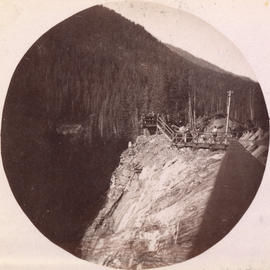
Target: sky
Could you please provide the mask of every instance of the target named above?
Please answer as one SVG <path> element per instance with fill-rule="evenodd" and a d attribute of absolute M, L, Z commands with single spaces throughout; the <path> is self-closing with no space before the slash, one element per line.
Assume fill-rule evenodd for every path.
<path fill-rule="evenodd" d="M 142 25 L 145 29 L 162 42 L 167 43 L 187 51 L 195 56 L 203 59 L 224 69 L 233 73 L 251 78 L 253 80 L 257 81 L 253 71 L 241 53 L 230 40 L 229 40 L 221 33 L 216 30 L 212 26 L 195 16 L 178 9 L 174 9 L 161 5 L 148 2 L 133 2 L 128 1 L 124 2 L 113 2 L 103 5 L 114 10 L 118 13 L 136 23 Z"/>

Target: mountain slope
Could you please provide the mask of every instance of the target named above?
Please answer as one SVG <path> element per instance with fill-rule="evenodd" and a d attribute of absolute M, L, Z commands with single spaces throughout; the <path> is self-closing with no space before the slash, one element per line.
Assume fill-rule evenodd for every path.
<path fill-rule="evenodd" d="M 166 44 L 167 47 L 180 56 L 184 58 L 194 64 L 203 68 L 211 70 L 216 72 L 228 74 L 229 75 L 238 77 L 244 80 L 251 81 L 251 79 L 246 77 L 234 74 L 221 68 L 203 59 L 196 57 L 188 52 L 180 48 L 178 48 L 169 44 Z"/>
<path fill-rule="evenodd" d="M 197 98 L 196 106 L 197 116 L 219 112 L 226 112 L 226 91 L 231 88 L 235 93 L 232 101 L 231 115 L 243 122 L 250 118 L 262 121 L 266 118 L 267 113 L 259 85 L 251 81 L 247 81 L 212 67 L 211 69 L 201 61 L 186 55 L 180 56 L 158 41 L 140 26 L 136 25 L 113 11 L 100 6 L 96 6 L 77 14 L 58 25 L 52 29 L 33 45 L 20 64 L 17 69 L 9 91 L 8 98 L 15 104 L 22 101 L 22 111 L 30 102 L 33 108 L 27 112 L 36 117 L 37 112 L 40 117 L 48 122 L 48 127 L 54 129 L 56 125 L 64 123 L 82 123 L 86 121 L 91 133 L 84 134 L 90 141 L 93 136 L 100 136 L 104 138 L 117 137 L 129 137 L 135 135 L 139 117 L 143 113 L 151 111 L 168 113 L 175 118 L 187 119 L 188 96 L 190 92 L 196 92 Z"/>

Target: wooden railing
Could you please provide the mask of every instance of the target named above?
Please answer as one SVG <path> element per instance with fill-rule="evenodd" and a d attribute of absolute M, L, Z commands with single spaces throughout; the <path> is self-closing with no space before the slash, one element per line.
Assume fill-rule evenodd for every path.
<path fill-rule="evenodd" d="M 157 117 L 157 128 L 166 136 L 172 141 L 174 140 L 175 136 L 175 131 L 170 127 L 167 124 L 161 117 Z"/>
<path fill-rule="evenodd" d="M 213 134 L 213 132 L 201 132 L 192 130 L 190 131 L 186 130 L 181 132 L 182 131 L 177 131 L 177 127 L 175 126 L 176 130 L 169 126 L 163 118 L 159 116 L 149 116 L 145 117 L 143 128 L 156 128 L 160 132 L 166 136 L 175 146 L 180 147 L 206 148 L 217 149 L 226 149 L 232 139 L 239 137 L 236 135 L 240 132 L 230 132 L 226 133 L 226 132 L 217 131 L 216 135 Z"/>
<path fill-rule="evenodd" d="M 192 131 L 178 132 L 172 129 L 161 117 L 157 117 L 157 123 L 156 121 L 157 128 L 160 132 L 164 134 L 175 146 L 180 147 L 204 148 L 219 149 L 226 149 L 229 143 L 229 138 L 233 135 L 223 132 L 219 132 L 214 137 L 212 132 L 197 132 Z"/>

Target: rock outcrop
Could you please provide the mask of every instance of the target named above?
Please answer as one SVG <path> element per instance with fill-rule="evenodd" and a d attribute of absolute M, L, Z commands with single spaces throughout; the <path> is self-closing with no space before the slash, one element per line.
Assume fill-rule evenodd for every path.
<path fill-rule="evenodd" d="M 248 151 L 258 160 L 263 164 L 266 165 L 267 158 L 268 154 L 269 144 L 269 131 L 265 131 L 261 128 L 259 128 L 255 131 L 249 131 L 244 133 L 239 140 L 239 141 L 245 148 Z"/>
<path fill-rule="evenodd" d="M 216 176 L 225 152 L 221 151 L 182 149 L 173 148 L 167 140 L 161 134 L 148 137 L 138 137 L 136 143 L 122 153 L 119 166 L 113 173 L 105 205 L 96 218 L 86 231 L 79 248 L 82 258 L 100 264 L 115 268 L 138 269 L 164 266 L 183 261 L 189 258 L 197 234 L 199 230 L 208 201 L 215 184 Z"/>

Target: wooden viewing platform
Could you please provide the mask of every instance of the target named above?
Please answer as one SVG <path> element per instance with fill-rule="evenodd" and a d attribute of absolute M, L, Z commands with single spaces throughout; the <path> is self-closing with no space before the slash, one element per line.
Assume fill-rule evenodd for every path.
<path fill-rule="evenodd" d="M 186 147 L 198 149 L 226 150 L 229 144 L 226 132 L 218 132 L 216 138 L 214 138 L 212 132 L 202 132 L 192 131 L 180 132 L 176 131 L 172 128 L 160 117 L 152 114 L 153 115 L 145 116 L 142 120 L 142 128 L 150 130 L 154 129 L 155 133 L 161 133 L 165 135 L 172 143 L 172 144 L 178 148 L 184 148 Z M 231 138 L 231 133 L 230 136 Z"/>

